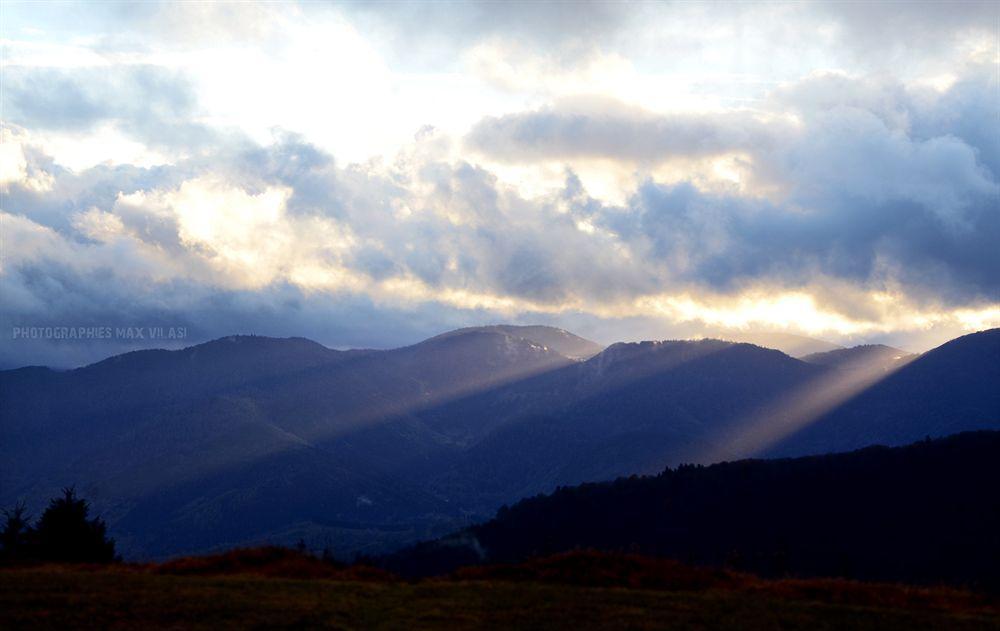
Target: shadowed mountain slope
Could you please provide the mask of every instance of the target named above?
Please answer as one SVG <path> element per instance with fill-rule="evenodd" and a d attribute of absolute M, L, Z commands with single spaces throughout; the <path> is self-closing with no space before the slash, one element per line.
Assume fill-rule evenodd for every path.
<path fill-rule="evenodd" d="M 565 356 L 541 335 L 564 339 L 563 331 L 538 327 L 485 327 L 457 331 L 390 351 L 333 351 L 307 340 L 231 337 L 181 350 L 135 352 L 65 373 L 36 367 L 0 372 L 0 505 L 26 499 L 36 508 L 63 486 L 76 484 L 104 515 L 127 555 L 155 555 L 202 550 L 233 542 L 321 540 L 346 553 L 394 546 L 488 516 L 500 505 L 559 486 L 635 473 L 652 473 L 683 462 L 711 462 L 747 454 L 807 454 L 880 442 L 890 444 L 967 429 L 1000 427 L 996 385 L 1000 366 L 996 330 L 956 340 L 896 370 L 855 371 L 803 362 L 771 349 L 714 340 L 615 344 L 584 361 Z"/>
<path fill-rule="evenodd" d="M 613 482 L 569 487 L 501 509 L 495 519 L 439 540 L 410 548 L 382 560 L 388 568 L 412 575 L 443 573 L 465 564 L 510 563 L 580 548 L 638 553 L 709 565 L 724 565 L 768 575 L 817 575 L 936 583 L 947 582 L 1000 590 L 1000 537 L 1000 500 L 994 491 L 1000 483 L 1000 432 L 977 432 L 896 448 L 873 447 L 856 452 L 786 460 L 744 460 L 705 467 L 685 466 L 650 477 L 623 478 Z"/>
<path fill-rule="evenodd" d="M 184 542 L 167 536 L 172 522 L 185 522 L 200 538 L 194 549 L 218 543 L 211 516 L 233 518 L 232 497 L 247 510 L 243 533 L 250 539 L 269 536 L 275 523 L 262 515 L 282 515 L 282 531 L 292 524 L 382 524 L 419 519 L 432 524 L 442 512 L 453 519 L 462 512 L 398 477 L 385 479 L 397 461 L 446 448 L 448 437 L 424 427 L 412 414 L 421 408 L 574 362 L 542 345 L 500 332 L 473 330 L 391 351 L 333 351 L 307 340 L 246 337 L 225 338 L 179 351 L 146 351 L 119 356 L 67 373 L 35 368 L 0 372 L 0 416 L 1 498 L 6 506 L 21 497 L 38 503 L 63 486 L 77 483 L 113 525 L 123 525 L 122 539 L 133 542 L 135 554 L 159 554 L 177 549 L 156 542 Z M 289 488 L 289 480 L 295 480 L 294 492 L 267 494 L 267 487 Z M 312 497 L 317 508 L 304 514 L 305 497 Z M 127 529 L 128 524 L 142 524 L 145 531 Z"/>
<path fill-rule="evenodd" d="M 900 445 L 929 436 L 934 437 L 967 430 L 1000 428 L 1000 329 L 993 329 L 957 338 L 912 360 L 804 428 L 764 452 L 771 455 L 787 455 L 853 449 L 872 444 Z"/>
<path fill-rule="evenodd" d="M 726 435 L 727 430 L 749 409 L 759 408 L 789 389 L 805 386 L 827 372 L 766 348 L 713 340 L 616 344 L 587 361 L 455 401 L 420 414 L 426 425 L 452 433 L 452 423 L 471 418 L 484 420 L 477 427 L 491 429 L 488 433 L 467 438 L 468 448 L 448 456 L 446 464 L 437 463 L 424 473 L 437 487 L 467 499 L 478 511 L 561 485 L 608 478 L 631 473 L 649 473 L 684 460 Z"/>

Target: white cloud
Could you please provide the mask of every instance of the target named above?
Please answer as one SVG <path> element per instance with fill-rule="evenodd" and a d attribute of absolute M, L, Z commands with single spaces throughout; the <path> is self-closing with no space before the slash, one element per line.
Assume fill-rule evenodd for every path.
<path fill-rule="evenodd" d="M 126 234 L 125 226 L 121 219 L 115 215 L 93 207 L 90 210 L 74 215 L 72 222 L 73 227 L 84 236 L 99 242 L 109 242 Z"/>
<path fill-rule="evenodd" d="M 29 190 L 40 192 L 50 190 L 53 184 L 53 177 L 43 170 L 30 165 L 25 155 L 25 145 L 27 141 L 27 134 L 20 130 L 16 130 L 3 125 L 0 129 L 0 192 L 5 192 L 11 184 L 18 184 Z"/>
<path fill-rule="evenodd" d="M 596 323 L 655 321 L 680 332 L 699 326 L 780 327 L 845 337 L 965 329 L 995 324 L 1000 279 L 998 195 L 1000 160 L 995 98 L 998 52 L 978 19 L 995 14 L 994 6 L 974 5 L 975 20 L 929 2 L 905 7 L 820 5 L 637 5 L 546 3 L 528 5 L 398 3 L 392 6 L 229 4 L 140 5 L 123 12 L 110 5 L 16 5 L 4 27 L 4 128 L 0 152 L 6 252 L 0 280 L 11 299 L 0 314 L 9 319 L 78 314 L 152 313 L 203 322 L 215 332 L 235 321 L 279 329 L 287 321 L 329 332 L 311 310 L 345 304 L 335 325 L 351 331 L 407 326 L 407 313 L 427 323 L 539 317 Z M 872 16 L 894 26 L 883 42 L 871 32 Z M 932 47 L 908 36 L 937 37 Z"/>

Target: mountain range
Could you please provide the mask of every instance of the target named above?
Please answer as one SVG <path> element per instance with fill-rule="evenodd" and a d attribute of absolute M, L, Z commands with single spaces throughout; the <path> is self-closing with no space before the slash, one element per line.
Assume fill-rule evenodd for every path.
<path fill-rule="evenodd" d="M 0 371 L 0 504 L 26 500 L 35 511 L 62 486 L 75 485 L 103 514 L 127 556 L 157 557 L 264 541 L 329 545 L 339 554 L 374 553 L 443 534 L 492 515 L 502 505 L 561 486 L 662 470 L 686 462 L 708 463 L 741 457 L 814 454 L 876 444 L 897 445 L 965 430 L 1000 428 L 1000 329 L 965 336 L 915 358 L 888 346 L 834 349 L 796 359 L 774 349 L 717 340 L 620 343 L 605 347 L 551 327 L 492 326 L 457 330 L 400 349 L 335 351 L 305 339 L 232 336 L 177 351 L 140 350 L 67 372 L 34 367 Z"/>

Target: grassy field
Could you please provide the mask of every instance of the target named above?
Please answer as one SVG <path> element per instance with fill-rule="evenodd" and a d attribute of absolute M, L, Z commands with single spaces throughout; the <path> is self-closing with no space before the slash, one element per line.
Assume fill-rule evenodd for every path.
<path fill-rule="evenodd" d="M 209 576 L 181 576 L 125 569 L 88 570 L 67 568 L 39 568 L 0 571 L 0 629 L 210 629 L 281 628 L 405 629 L 530 628 L 561 629 L 827 629 L 999 629 L 1000 615 L 986 610 L 909 609 L 824 603 L 799 597 L 792 599 L 761 593 L 719 590 L 679 591 L 593 587 L 495 580 L 428 581 L 414 583 L 318 579 L 301 580 L 249 575 Z"/>

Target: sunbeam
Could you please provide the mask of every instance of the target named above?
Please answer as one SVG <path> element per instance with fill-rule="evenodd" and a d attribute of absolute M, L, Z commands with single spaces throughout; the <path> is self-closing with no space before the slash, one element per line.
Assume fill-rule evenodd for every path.
<path fill-rule="evenodd" d="M 708 463 L 757 456 L 770 447 L 817 421 L 824 415 L 903 368 L 911 358 L 901 357 L 889 365 L 862 357 L 836 366 L 817 369 L 818 375 L 802 386 L 781 396 L 747 415 L 731 422 L 731 429 L 715 444 L 696 458 L 693 462 Z"/>

